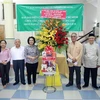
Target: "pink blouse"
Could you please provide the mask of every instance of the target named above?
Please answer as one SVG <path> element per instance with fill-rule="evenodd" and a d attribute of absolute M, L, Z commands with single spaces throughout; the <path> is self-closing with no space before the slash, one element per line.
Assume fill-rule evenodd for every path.
<path fill-rule="evenodd" d="M 0 64 L 2 61 L 6 61 L 9 62 L 11 58 L 10 53 L 10 49 L 6 48 L 6 49 L 0 52 Z"/>

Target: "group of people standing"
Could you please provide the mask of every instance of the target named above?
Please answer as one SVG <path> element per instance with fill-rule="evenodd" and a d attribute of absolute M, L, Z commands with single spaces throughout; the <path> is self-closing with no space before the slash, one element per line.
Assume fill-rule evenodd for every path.
<path fill-rule="evenodd" d="M 76 33 L 72 33 L 71 35 L 71 39 L 72 41 L 69 45 L 67 53 L 68 55 L 68 59 L 69 57 L 70 61 L 68 61 L 69 67 L 69 82 L 70 83 L 66 84 L 66 87 L 72 86 L 73 85 L 74 69 L 76 73 L 76 84 L 78 89 L 81 89 L 81 67 L 82 65 L 84 68 L 84 85 L 82 87 L 85 88 L 89 86 L 89 79 L 91 75 L 92 85 L 92 87 L 96 89 L 100 89 L 99 88 L 97 85 L 97 71 L 100 66 L 100 50 L 99 46 L 95 41 L 95 35 L 93 34 L 89 34 L 88 41 L 88 42 L 82 45 L 78 40 L 77 42 L 77 35 Z"/>
<path fill-rule="evenodd" d="M 15 40 L 15 46 L 10 49 L 6 48 L 7 43 L 5 40 L 1 40 L 0 43 L 0 68 L 2 84 L 5 89 L 6 86 L 9 82 L 9 72 L 10 66 L 14 66 L 13 67 L 15 74 L 15 83 L 12 85 L 15 85 L 19 83 L 20 82 L 24 85 L 26 84 L 25 79 L 24 70 L 25 66 L 24 68 L 25 65 L 27 69 L 27 81 L 30 86 L 31 82 L 31 75 L 33 75 L 33 78 L 32 78 L 34 86 L 36 83 L 36 76 L 38 64 L 39 51 L 37 47 L 33 44 L 35 44 L 35 38 L 33 37 L 29 37 L 27 41 L 28 45 L 24 48 L 25 47 L 21 46 L 21 41 L 18 39 Z M 88 41 L 88 42 L 83 45 L 78 41 L 77 40 L 77 34 L 72 32 L 71 37 L 72 42 L 69 44 L 67 52 L 68 58 L 70 61 L 68 62 L 69 68 L 69 82 L 66 86 L 66 87 L 71 86 L 73 85 L 74 69 L 76 73 L 76 84 L 78 89 L 81 89 L 81 66 L 83 65 L 84 67 L 84 84 L 82 87 L 85 88 L 89 86 L 89 79 L 91 74 L 92 83 L 92 87 L 96 89 L 98 89 L 97 82 L 97 73 L 98 67 L 100 67 L 100 49 L 98 45 L 95 41 L 95 37 L 94 34 L 89 34 Z"/>
<path fill-rule="evenodd" d="M 21 42 L 20 39 L 16 39 L 14 43 L 16 45 L 10 49 L 9 49 L 6 47 L 7 43 L 5 40 L 1 40 L 0 43 L 0 64 L 1 80 L 2 84 L 5 89 L 6 86 L 9 82 L 9 74 L 10 66 L 12 66 L 14 70 L 15 74 L 15 83 L 12 85 L 15 85 L 19 83 L 20 82 L 24 85 L 26 84 L 25 80 L 24 69 L 26 64 L 27 72 L 27 80 L 29 85 L 31 85 L 31 75 L 33 75 L 33 84 L 36 84 L 36 75 L 38 64 L 39 51 L 35 45 L 34 46 L 35 42 L 35 38 L 31 36 L 32 37 L 29 37 L 27 41 L 28 45 L 24 48 L 25 47 L 21 46 Z"/>

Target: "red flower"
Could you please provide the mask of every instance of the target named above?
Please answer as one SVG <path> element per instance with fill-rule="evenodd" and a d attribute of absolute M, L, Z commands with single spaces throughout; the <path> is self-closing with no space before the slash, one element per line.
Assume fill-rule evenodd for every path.
<path fill-rule="evenodd" d="M 61 45 L 68 44 L 68 38 L 66 37 L 67 33 L 68 32 L 64 31 L 63 27 L 59 27 L 57 30 L 56 35 L 55 33 L 55 38 L 54 38 L 58 46 L 58 48 L 61 48 Z"/>
<path fill-rule="evenodd" d="M 66 39 L 67 42 L 68 40 L 68 38 L 64 38 Z"/>
<path fill-rule="evenodd" d="M 68 44 L 68 41 L 66 41 L 66 44 Z"/>
<path fill-rule="evenodd" d="M 61 48 L 60 44 L 58 47 L 59 48 Z"/>

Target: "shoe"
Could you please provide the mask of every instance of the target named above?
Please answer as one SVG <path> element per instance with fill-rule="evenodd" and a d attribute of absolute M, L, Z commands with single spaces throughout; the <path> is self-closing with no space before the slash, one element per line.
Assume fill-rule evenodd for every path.
<path fill-rule="evenodd" d="M 100 88 L 96 86 L 91 86 L 95 89 L 98 90 Z"/>
<path fill-rule="evenodd" d="M 80 91 L 81 90 L 81 86 L 79 85 L 77 85 L 77 87 Z"/>
<path fill-rule="evenodd" d="M 12 85 L 17 85 L 19 83 L 17 82 L 16 82 Z"/>
<path fill-rule="evenodd" d="M 33 83 L 35 87 L 36 84 L 37 83 Z"/>
<path fill-rule="evenodd" d="M 6 88 L 6 85 L 3 85 L 3 88 Z"/>
<path fill-rule="evenodd" d="M 66 87 L 72 86 L 73 84 L 68 83 L 67 85 L 66 83 Z"/>
<path fill-rule="evenodd" d="M 31 87 L 32 87 L 32 84 L 27 84 Z"/>
<path fill-rule="evenodd" d="M 7 86 L 9 83 L 6 83 Z"/>
<path fill-rule="evenodd" d="M 88 85 L 84 85 L 81 87 L 85 88 L 89 86 Z"/>
<path fill-rule="evenodd" d="M 26 85 L 26 83 L 23 83 L 21 84 Z"/>

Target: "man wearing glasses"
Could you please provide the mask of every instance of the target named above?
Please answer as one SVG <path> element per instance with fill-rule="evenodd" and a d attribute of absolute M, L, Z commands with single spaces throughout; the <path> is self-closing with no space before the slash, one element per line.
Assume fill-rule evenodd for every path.
<path fill-rule="evenodd" d="M 77 34 L 76 33 L 72 33 L 71 36 L 71 40 L 73 41 L 69 44 L 67 54 L 68 54 L 68 58 L 67 61 L 68 59 L 69 71 L 69 83 L 65 86 L 68 87 L 73 85 L 73 81 L 74 69 L 76 73 L 76 84 L 78 89 L 81 89 L 81 84 L 80 86 L 81 82 L 80 83 L 81 79 L 81 75 L 80 70 L 81 72 L 80 68 L 81 70 L 81 60 L 82 56 L 83 48 L 82 44 L 78 41 L 77 40 Z"/>

